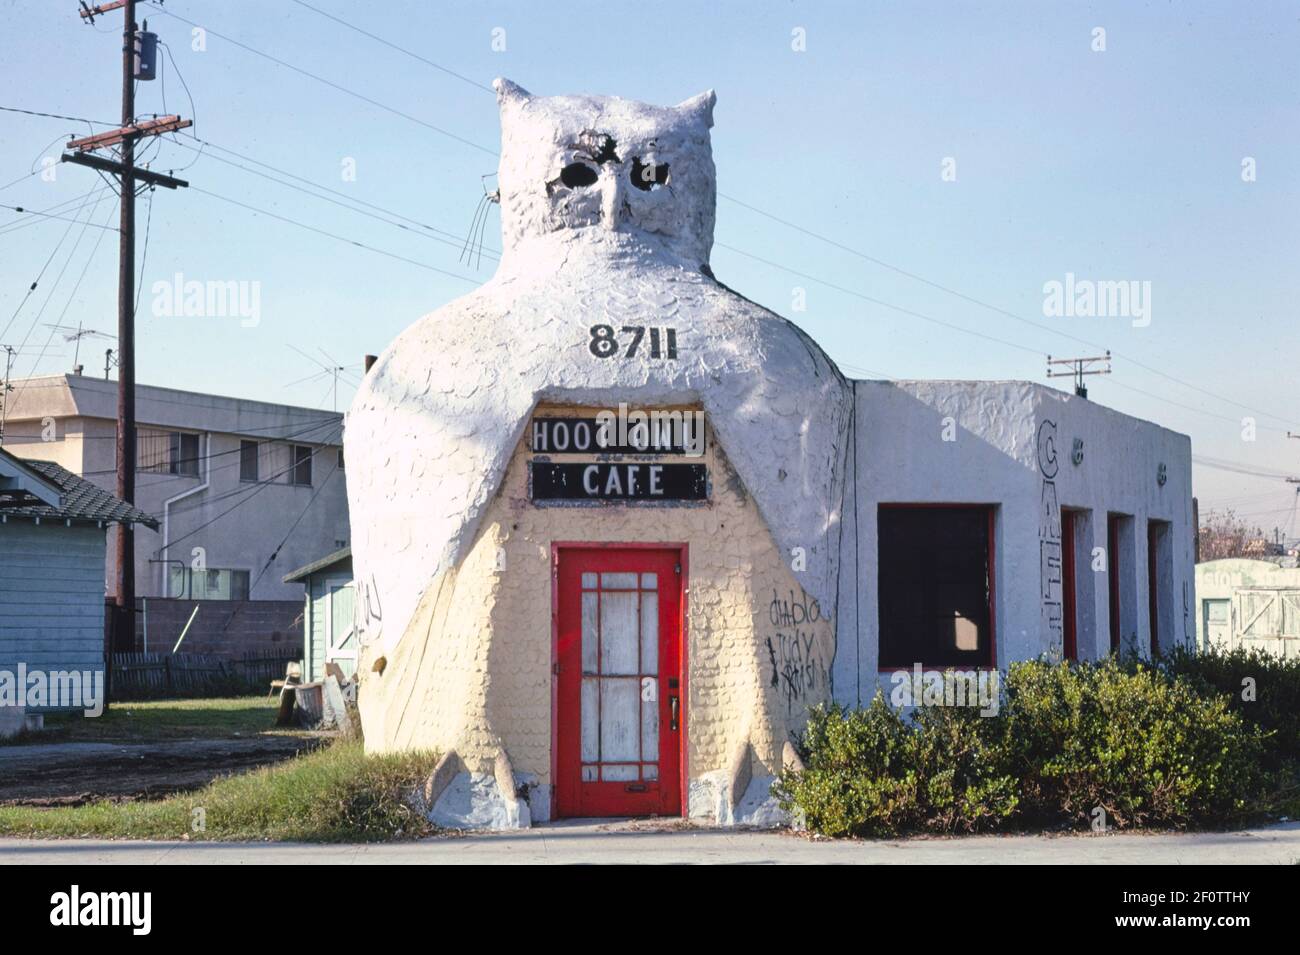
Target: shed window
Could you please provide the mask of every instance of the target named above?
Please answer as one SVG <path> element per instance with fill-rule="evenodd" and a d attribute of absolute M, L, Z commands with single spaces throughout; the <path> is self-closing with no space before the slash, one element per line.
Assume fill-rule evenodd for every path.
<path fill-rule="evenodd" d="M 879 660 L 881 669 L 909 668 L 918 663 L 926 667 L 989 667 L 994 665 L 993 616 L 992 508 L 988 506 L 953 505 L 929 506 L 881 505 L 878 512 L 879 565 Z"/>

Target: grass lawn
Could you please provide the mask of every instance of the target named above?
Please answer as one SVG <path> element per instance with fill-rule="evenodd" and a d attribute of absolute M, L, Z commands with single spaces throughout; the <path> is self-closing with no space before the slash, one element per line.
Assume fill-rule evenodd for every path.
<path fill-rule="evenodd" d="M 162 700 L 112 704 L 100 717 L 88 718 L 80 713 L 46 714 L 44 731 L 23 734 L 5 742 L 12 745 L 73 742 L 150 742 L 185 739 L 212 739 L 273 733 L 302 732 L 291 728 L 276 728 L 275 723 L 278 697 L 258 695 L 228 698 Z"/>
<path fill-rule="evenodd" d="M 57 838 L 64 837 L 151 839 L 314 841 L 375 841 L 423 836 L 434 830 L 408 800 L 436 766 L 436 755 L 422 752 L 367 756 L 360 741 L 336 741 L 332 745 L 270 767 L 218 780 L 201 790 L 160 800 L 119 803 L 103 801 L 82 806 L 52 808 L 0 807 L 0 836 Z"/>

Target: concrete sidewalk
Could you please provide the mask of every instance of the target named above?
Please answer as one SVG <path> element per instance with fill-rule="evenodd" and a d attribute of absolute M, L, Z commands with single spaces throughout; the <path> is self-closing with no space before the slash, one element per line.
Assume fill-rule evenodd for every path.
<path fill-rule="evenodd" d="M 240 844 L 235 843 L 0 840 L 0 865 L 73 864 L 564 864 L 621 863 L 828 864 L 1214 864 L 1293 864 L 1300 860 L 1300 821 L 1236 832 L 1157 835 L 990 836 L 862 842 L 818 841 L 786 833 L 708 829 L 644 823 L 582 821 L 542 826 L 521 832 L 437 837 L 416 842 L 369 845 Z"/>

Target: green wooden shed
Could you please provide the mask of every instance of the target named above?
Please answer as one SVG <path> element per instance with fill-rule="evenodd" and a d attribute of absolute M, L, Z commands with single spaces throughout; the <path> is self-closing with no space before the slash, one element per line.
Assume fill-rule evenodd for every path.
<path fill-rule="evenodd" d="M 339 666 L 345 677 L 351 677 L 357 669 L 358 645 L 353 617 L 354 593 L 350 547 L 344 547 L 283 577 L 285 583 L 302 582 L 305 587 L 304 619 L 303 682 L 315 682 L 323 679 L 327 661 Z"/>

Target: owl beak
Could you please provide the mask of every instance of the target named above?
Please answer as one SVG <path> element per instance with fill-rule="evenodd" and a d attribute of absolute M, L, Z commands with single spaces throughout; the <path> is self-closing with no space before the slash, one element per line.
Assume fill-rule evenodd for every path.
<path fill-rule="evenodd" d="M 601 193 L 601 221 L 604 228 L 609 231 L 617 231 L 619 226 L 619 219 L 622 203 L 622 189 L 621 178 L 613 163 L 608 163 L 601 167 L 599 185 Z"/>

